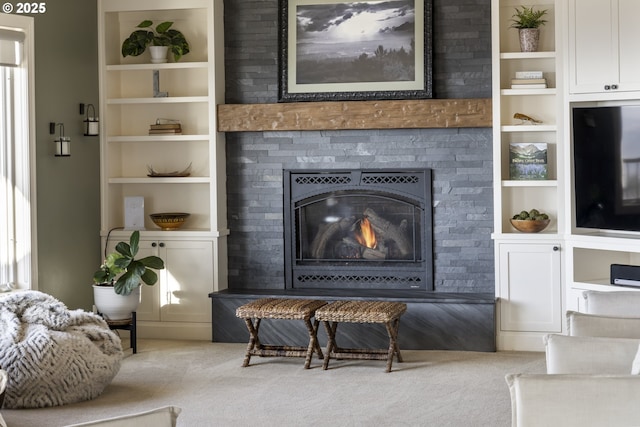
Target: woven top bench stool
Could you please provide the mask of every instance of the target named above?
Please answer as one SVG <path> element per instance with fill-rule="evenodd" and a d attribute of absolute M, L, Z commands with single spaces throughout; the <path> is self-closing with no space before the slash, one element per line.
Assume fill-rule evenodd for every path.
<path fill-rule="evenodd" d="M 314 316 L 317 309 L 327 304 L 325 301 L 318 300 L 275 298 L 264 298 L 243 305 L 237 308 L 236 316 L 244 319 L 250 335 L 246 353 L 242 367 L 249 366 L 251 356 L 255 355 L 263 357 L 275 356 L 284 357 L 305 357 L 305 369 L 309 369 L 314 352 L 317 352 L 319 358 L 323 359 L 322 351 L 317 339 L 317 333 L 319 322 L 316 318 L 313 325 L 310 319 Z M 263 345 L 259 339 L 259 327 L 262 319 L 303 320 L 309 335 L 309 342 L 308 347 L 280 345 Z"/>
<path fill-rule="evenodd" d="M 324 356 L 323 369 L 328 369 L 329 359 L 353 359 L 386 360 L 386 372 L 390 372 L 395 354 L 399 363 L 403 361 L 397 341 L 400 316 L 406 312 L 407 307 L 405 303 L 378 301 L 336 301 L 320 308 L 316 312 L 316 319 L 324 323 L 328 337 L 328 341 Z M 336 339 L 337 325 L 342 322 L 357 323 L 384 323 L 389 337 L 389 350 L 379 349 L 357 349 L 341 348 L 337 346 Z"/>

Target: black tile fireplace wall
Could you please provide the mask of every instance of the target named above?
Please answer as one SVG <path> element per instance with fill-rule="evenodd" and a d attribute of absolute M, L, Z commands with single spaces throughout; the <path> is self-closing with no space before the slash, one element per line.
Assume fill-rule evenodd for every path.
<path fill-rule="evenodd" d="M 491 129 L 463 128 L 459 129 L 418 129 L 294 132 L 244 132 L 227 134 L 227 171 L 228 217 L 231 233 L 228 240 L 229 289 L 284 289 L 283 169 L 348 169 L 431 168 L 433 172 L 434 290 L 438 292 L 494 292 L 493 244 L 490 236 L 493 226 Z M 435 0 L 433 13 L 434 98 L 488 98 L 491 94 L 490 0 Z M 226 92 L 228 103 L 272 103 L 277 101 L 278 0 L 225 0 Z"/>

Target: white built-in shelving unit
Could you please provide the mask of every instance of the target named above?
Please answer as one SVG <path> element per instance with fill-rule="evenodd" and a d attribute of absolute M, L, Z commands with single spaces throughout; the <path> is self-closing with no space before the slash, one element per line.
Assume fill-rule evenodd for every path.
<path fill-rule="evenodd" d="M 561 267 L 562 261 L 562 237 L 565 213 L 562 202 L 564 191 L 562 168 L 564 149 L 561 136 L 563 127 L 561 115 L 563 87 L 562 70 L 560 66 L 561 44 L 559 40 L 562 24 L 559 1 L 544 0 L 527 2 L 526 6 L 547 10 L 545 17 L 548 22 L 541 29 L 540 45 L 537 52 L 520 52 L 518 30 L 510 28 L 515 9 L 523 4 L 518 0 L 492 0 L 492 9 L 494 193 L 494 209 L 495 215 L 494 232 L 496 268 L 496 295 L 498 299 L 497 326 L 497 347 L 501 350 L 541 350 L 543 346 L 542 334 L 563 332 L 562 312 L 563 308 Z M 509 170 L 509 143 L 546 143 L 548 147 L 548 180 L 511 180 Z M 522 233 L 514 229 L 509 221 L 515 213 L 535 208 L 550 215 L 552 223 L 542 232 L 534 234 Z M 547 89 L 511 89 L 511 82 L 517 71 L 542 71 L 547 83 Z M 542 122 L 536 125 L 513 118 L 516 113 L 524 114 Z"/>
<path fill-rule="evenodd" d="M 160 273 L 160 283 L 154 287 L 143 287 L 142 305 L 138 314 L 140 336 L 211 339 L 211 314 L 208 293 L 226 288 L 226 186 L 224 134 L 217 132 L 216 105 L 224 102 L 223 0 L 98 0 L 99 49 L 101 176 L 101 232 L 104 244 L 108 235 L 110 248 L 116 241 L 127 240 L 131 231 L 117 229 L 125 225 L 124 199 L 135 196 L 144 198 L 144 228 L 141 232 L 141 253 L 160 255 L 168 267 Z M 121 57 L 121 43 L 146 18 L 154 22 L 173 21 L 173 27 L 184 33 L 192 51 L 175 63 L 171 56 L 168 63 L 151 64 L 148 51 L 137 57 Z M 163 231 L 150 220 L 149 214 L 159 212 L 187 212 L 191 214 L 183 227 L 175 231 Z M 149 127 L 159 119 L 180 120 L 182 135 L 149 135 Z M 181 171 L 191 164 L 190 175 L 185 177 L 148 177 L 148 166 L 159 172 Z M 159 91 L 169 93 L 164 97 L 154 97 L 154 73 L 159 77 Z"/>

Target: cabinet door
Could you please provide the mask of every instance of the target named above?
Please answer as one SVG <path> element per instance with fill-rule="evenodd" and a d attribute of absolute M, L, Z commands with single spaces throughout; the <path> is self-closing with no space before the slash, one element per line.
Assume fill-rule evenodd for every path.
<path fill-rule="evenodd" d="M 208 295 L 213 289 L 213 250 L 211 242 L 189 241 L 170 241 L 164 243 L 163 249 L 165 264 L 163 287 L 161 292 L 160 315 L 162 321 L 203 322 L 210 322 L 211 316 L 211 307 Z"/>
<path fill-rule="evenodd" d="M 501 331 L 542 332 L 561 332 L 562 327 L 560 251 L 560 244 L 500 244 L 499 264 L 500 298 L 500 327 Z"/>
<path fill-rule="evenodd" d="M 159 302 L 160 288 L 162 285 L 162 273 L 158 271 L 159 280 L 154 286 L 141 285 L 141 301 L 136 312 L 137 319 L 147 321 L 156 321 L 160 320 Z M 153 255 L 158 256 L 158 247 L 157 242 L 149 240 L 139 240 L 139 250 L 135 258 L 137 259 Z M 107 253 L 115 252 L 115 247 L 119 239 L 115 239 L 108 244 Z M 128 243 L 128 238 L 123 240 Z"/>
<path fill-rule="evenodd" d="M 605 85 L 617 84 L 618 74 L 617 34 L 614 28 L 614 16 L 612 0 L 570 0 L 569 29 L 570 44 L 569 51 L 570 59 L 569 63 L 570 73 L 570 93 L 605 92 Z"/>
<path fill-rule="evenodd" d="M 158 281 L 155 285 L 149 286 L 145 284 L 141 284 L 141 302 L 136 313 L 138 320 L 149 321 L 160 321 L 160 315 L 159 305 L 160 297 L 160 290 L 162 286 L 162 279 L 163 275 L 162 271 L 156 271 L 158 275 Z M 140 240 L 139 245 L 139 250 L 136 259 L 143 258 L 149 256 L 159 256 L 157 241 L 145 240 Z"/>
<path fill-rule="evenodd" d="M 620 90 L 627 91 L 640 91 L 640 50 L 638 46 L 640 39 L 640 25 L 638 25 L 638 18 L 640 15 L 640 1 L 636 0 L 618 0 L 618 33 L 620 58 L 619 59 L 619 83 Z"/>

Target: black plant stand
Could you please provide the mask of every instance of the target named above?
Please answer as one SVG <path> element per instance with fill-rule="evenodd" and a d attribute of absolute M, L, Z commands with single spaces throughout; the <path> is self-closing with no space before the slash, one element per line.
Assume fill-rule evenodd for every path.
<path fill-rule="evenodd" d="M 111 330 L 117 329 L 118 330 L 128 330 L 130 333 L 130 345 L 134 354 L 138 353 L 137 352 L 137 329 L 136 312 L 134 311 L 130 319 L 117 320 L 113 320 L 105 319 L 106 322 Z"/>

